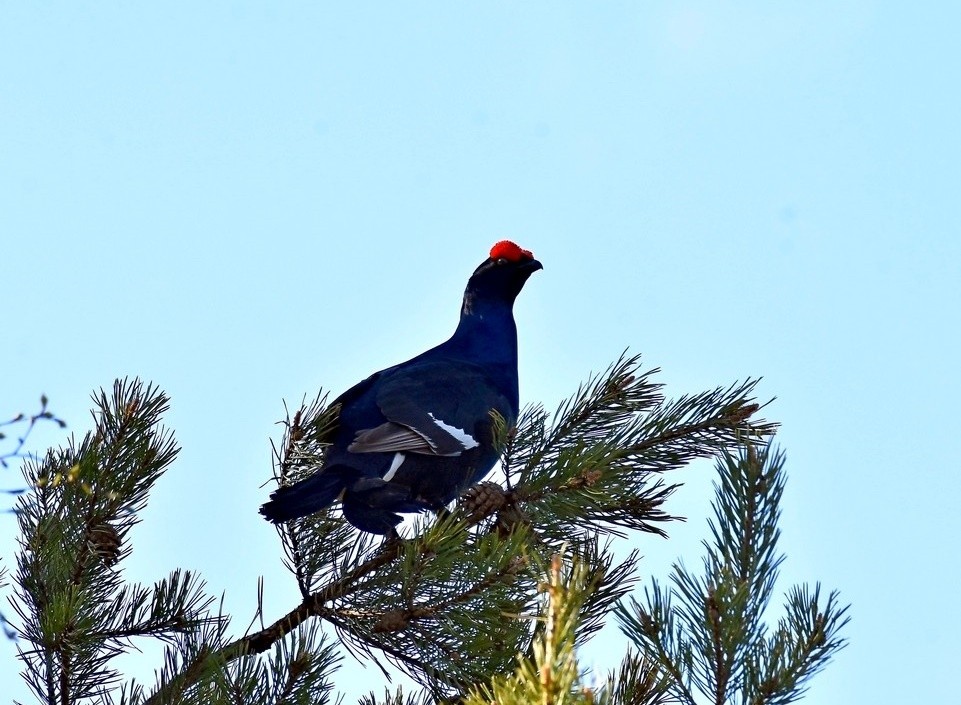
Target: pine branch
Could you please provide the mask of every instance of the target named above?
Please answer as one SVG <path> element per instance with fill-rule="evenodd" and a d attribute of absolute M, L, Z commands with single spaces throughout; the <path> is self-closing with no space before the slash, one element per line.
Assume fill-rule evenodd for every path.
<path fill-rule="evenodd" d="M 824 666 L 845 643 L 837 634 L 847 621 L 847 607 L 840 607 L 837 594 L 832 592 L 824 606 L 820 604 L 818 587 L 811 596 L 805 588 L 795 588 L 789 596 L 786 615 L 770 637 L 762 618 L 769 603 L 783 556 L 777 552 L 779 505 L 784 488 L 784 454 L 768 446 L 746 444 L 738 456 L 727 454 L 719 460 L 713 518 L 709 523 L 712 541 L 706 542 L 703 574 L 696 575 L 677 562 L 671 576 L 671 588 L 665 591 L 656 580 L 646 592 L 644 605 L 633 599 L 615 610 L 622 629 L 641 651 L 672 679 L 672 691 L 680 701 L 694 705 L 697 690 L 716 705 L 723 705 L 736 699 L 753 705 L 790 703 L 802 696 L 809 678 Z"/>
<path fill-rule="evenodd" d="M 117 642 L 138 631 L 156 631 L 158 623 L 118 625 L 118 614 L 110 608 L 126 605 L 130 595 L 124 593 L 116 565 L 129 554 L 125 536 L 137 521 L 136 512 L 142 508 L 153 483 L 178 453 L 171 435 L 159 426 L 159 418 L 167 407 L 167 398 L 156 389 L 134 380 L 116 383 L 111 396 L 103 392 L 96 396 L 95 429 L 78 444 L 72 440 L 67 448 L 49 452 L 43 462 L 27 460 L 23 473 L 32 491 L 19 498 L 16 511 L 21 534 L 14 607 L 22 623 L 21 635 L 28 644 L 19 649 L 30 687 L 46 703 L 72 703 L 113 686 L 119 676 L 108 664 L 120 651 Z M 186 625 L 195 622 L 195 615 L 183 614 Z"/>
<path fill-rule="evenodd" d="M 500 676 L 494 678 L 491 683 L 474 687 L 464 700 L 465 705 L 527 705 L 531 703 L 591 703 L 594 699 L 593 691 L 584 685 L 576 657 L 575 646 L 579 616 L 593 588 L 586 565 L 575 559 L 566 567 L 561 555 L 554 555 L 539 588 L 546 596 L 546 604 L 542 616 L 531 616 L 539 623 L 531 657 L 521 658 L 514 674 L 508 677 Z"/>
<path fill-rule="evenodd" d="M 465 664 L 482 668 L 464 668 L 462 653 L 467 635 L 479 636 L 478 623 L 491 624 L 490 632 L 505 639 L 489 652 L 509 655 L 524 646 L 515 639 L 528 637 L 522 632 L 505 632 L 497 599 L 489 620 L 478 620 L 477 610 L 466 606 L 491 602 L 492 594 L 504 587 L 500 605 L 516 612 L 523 608 L 530 592 L 511 558 L 529 549 L 524 525 L 491 527 L 487 520 L 498 512 L 492 507 L 478 513 L 476 504 L 466 503 L 447 518 L 420 532 L 417 540 L 378 549 L 328 512 L 286 524 L 281 530 L 288 562 L 301 588 L 312 588 L 304 602 L 267 627 L 232 642 L 216 653 L 197 655 L 201 659 L 221 659 L 227 662 L 262 651 L 311 618 L 323 618 L 335 626 L 345 643 L 359 654 L 372 658 L 371 648 L 380 650 L 404 670 L 429 687 L 475 681 L 497 664 Z M 321 395 L 313 404 L 304 406 L 285 422 L 285 435 L 275 459 L 277 478 L 284 483 L 292 483 L 322 463 L 327 433 L 317 429 L 328 428 L 332 416 Z M 499 555 L 494 567 L 479 575 L 457 577 L 455 567 L 477 565 L 470 555 L 477 549 Z M 606 594 L 599 590 L 593 619 L 586 622 L 585 636 L 593 631 L 623 589 L 612 589 Z M 612 586 L 626 582 L 625 567 L 613 569 L 608 561 Z M 418 584 L 431 587 L 431 592 L 419 599 L 411 576 L 419 576 Z M 437 624 L 452 624 L 457 626 L 440 638 Z M 584 411 L 577 411 L 580 425 L 595 423 Z M 203 670 L 200 663 L 188 665 L 186 678 Z M 619 405 L 622 394 L 606 393 L 611 404 Z M 538 546 L 539 536 L 532 550 L 546 552 L 551 545 Z M 396 604 L 398 596 L 406 607 L 381 607 Z M 338 606 L 349 599 L 349 609 Z M 479 564 L 491 566 L 490 558 Z M 446 671 L 436 664 L 448 664 Z"/>
<path fill-rule="evenodd" d="M 787 615 L 780 620 L 777 630 L 768 640 L 766 650 L 753 653 L 748 668 L 751 675 L 745 689 L 751 696 L 751 705 L 785 705 L 801 698 L 806 692 L 810 678 L 826 666 L 835 653 L 846 645 L 846 640 L 839 636 L 839 632 L 849 621 L 848 606 L 841 606 L 838 593 L 833 590 L 822 605 L 820 585 L 816 585 L 812 594 L 806 586 L 795 586 L 788 595 Z"/>
<path fill-rule="evenodd" d="M 387 653 L 397 665 L 430 688 L 488 676 L 477 672 L 478 663 L 457 656 L 465 647 L 442 649 L 444 633 L 448 642 L 463 642 L 473 636 L 508 633 L 501 617 L 502 610 L 486 605 L 499 588 L 513 584 L 520 575 L 516 558 L 524 539 L 519 535 L 510 540 L 489 535 L 483 536 L 468 533 L 465 527 L 452 531 L 458 520 L 452 515 L 411 541 L 389 543 L 379 552 L 311 595 L 309 599 L 264 629 L 236 640 L 211 653 L 201 652 L 183 669 L 182 678 L 164 687 L 180 690 L 191 686 L 206 669 L 207 662 L 220 661 L 226 663 L 242 657 L 263 652 L 315 616 L 334 624 L 343 640 L 369 657 L 371 647 Z M 421 578 L 412 586 L 407 609 L 382 609 L 384 602 L 396 602 L 396 597 L 385 599 L 385 591 L 396 596 L 396 587 L 419 573 Z M 491 657 L 508 658 L 522 646 L 510 641 L 491 651 Z M 165 695 L 159 692 L 145 702 L 162 703 Z M 507 600 L 511 608 L 518 609 L 517 600 Z M 439 661 L 449 665 L 447 671 L 438 667 Z M 452 535 L 461 537 L 459 543 L 450 541 Z M 517 593 L 528 594 L 526 589 L 513 588 Z M 422 597 L 417 590 L 428 590 Z M 448 574 L 442 580 L 438 572 Z M 349 598 L 349 606 L 340 606 Z"/>
<path fill-rule="evenodd" d="M 648 697 L 647 702 L 690 701 L 712 676 L 715 693 L 748 683 L 750 669 L 737 664 L 739 629 L 728 612 L 748 621 L 759 612 L 745 595 L 765 592 L 779 561 L 773 548 L 778 534 L 763 530 L 774 502 L 762 498 L 757 481 L 736 479 L 746 500 L 723 505 L 712 529 L 718 546 L 704 562 L 709 579 L 695 579 L 679 568 L 673 588 L 679 607 L 659 598 L 638 624 L 649 633 L 653 651 L 624 666 L 622 690 L 589 691 L 581 687 L 573 649 L 597 630 L 609 612 L 631 587 L 637 553 L 618 563 L 604 541 L 634 531 L 663 534 L 662 524 L 673 519 L 662 507 L 675 488 L 663 475 L 695 458 L 724 453 L 746 437 L 770 435 L 775 425 L 751 420 L 760 407 L 752 401 L 753 380 L 666 402 L 650 371 L 640 372 L 638 358 L 622 356 L 608 371 L 592 378 L 551 417 L 539 407 L 527 407 L 514 429 L 494 418 L 498 436 L 504 440 L 503 465 L 508 488 L 487 482 L 469 491 L 452 510 L 415 526 L 415 538 L 382 543 L 347 526 L 336 507 L 279 527 L 286 560 L 304 600 L 268 626 L 234 639 L 227 638 L 227 621 L 199 591 L 184 591 L 178 575 L 151 589 L 120 584 L 115 566 L 130 553 L 126 535 L 162 467 L 130 483 L 130 468 L 155 462 L 143 444 L 149 430 L 124 419 L 143 410 L 127 398 L 98 396 L 97 432 L 87 439 L 88 452 L 48 458 L 31 495 L 33 541 L 50 546 L 70 535 L 84 537 L 69 560 L 44 555 L 63 584 L 78 585 L 96 575 L 107 587 L 82 630 L 99 641 L 94 687 L 85 691 L 91 699 L 118 690 L 106 663 L 137 637 L 166 640 L 165 663 L 151 694 L 133 682 L 118 689 L 123 704 L 313 702 L 307 692 L 325 693 L 326 676 L 333 667 L 317 630 L 324 621 L 333 627 L 348 651 L 377 663 L 377 653 L 422 684 L 435 699 L 458 696 L 504 672 L 515 653 L 526 653 L 540 692 L 577 699 Z M 275 477 L 285 486 L 321 468 L 337 412 L 320 396 L 286 418 L 283 439 L 274 449 Z M 816 637 L 818 623 L 834 624 L 824 606 L 812 619 L 807 649 L 782 643 L 783 659 L 756 662 L 757 683 L 782 692 L 784 683 L 801 684 L 827 659 Z M 53 698 L 86 676 L 75 667 L 86 662 L 68 652 L 51 670 L 61 680 L 39 679 Z M 571 559 L 560 583 L 547 578 L 547 600 L 537 594 L 539 567 L 563 549 Z M 28 613 L 56 601 L 55 583 L 36 580 Z M 579 616 L 570 620 L 552 598 L 572 589 Z M 40 519 L 69 513 L 71 527 Z M 712 667 L 697 674 L 694 662 L 704 654 Z M 65 494 L 73 498 L 68 512 L 58 503 Z M 39 664 L 50 650 L 39 649 L 32 659 Z"/>
<path fill-rule="evenodd" d="M 379 700 L 373 692 L 368 693 L 360 698 L 358 705 L 432 705 L 436 702 L 431 698 L 429 693 L 425 692 L 418 694 L 405 694 L 402 687 L 399 686 L 393 693 L 385 689 L 384 698 Z"/>
<path fill-rule="evenodd" d="M 645 588 L 643 604 L 633 598 L 615 608 L 614 612 L 623 632 L 634 642 L 642 656 L 654 664 L 659 671 L 664 673 L 671 693 L 676 700 L 687 705 L 698 705 L 693 691 L 690 674 L 694 658 L 692 647 L 684 631 L 677 623 L 670 592 L 664 590 L 657 581 L 652 581 L 651 587 Z"/>
<path fill-rule="evenodd" d="M 599 701 L 604 705 L 667 705 L 680 702 L 671 695 L 671 690 L 669 676 L 662 671 L 656 662 L 629 650 L 625 655 L 617 671 L 612 671 L 608 676 L 607 685 Z"/>
<path fill-rule="evenodd" d="M 278 643 L 269 659 L 241 659 L 217 673 L 204 695 L 208 703 L 240 704 L 255 703 L 267 705 L 300 703 L 314 705 L 329 703 L 332 685 L 328 678 L 339 661 L 333 646 L 325 642 L 314 627 L 295 631 L 286 639 Z"/>
<path fill-rule="evenodd" d="M 59 418 L 48 409 L 48 399 L 45 395 L 41 395 L 39 412 L 29 415 L 21 413 L 5 421 L 0 421 L 0 467 L 9 468 L 10 462 L 31 459 L 36 460 L 36 455 L 26 450 L 29 438 L 38 424 L 45 422 L 55 423 L 61 429 L 66 428 L 66 422 Z M 0 610 L 0 625 L 6 638 L 14 641 L 18 635 L 14 626 Z M 3 442 L 7 440 L 7 435 L 12 428 L 25 425 L 25 429 L 17 436 L 12 449 L 2 450 Z M 27 492 L 27 487 L 17 487 L 0 490 L 1 493 L 17 497 Z M 6 570 L 0 567 L 0 588 L 4 585 L 2 579 Z"/>
<path fill-rule="evenodd" d="M 441 684 L 476 680 L 492 663 L 467 671 L 458 663 L 469 629 L 441 634 L 437 624 L 464 625 L 458 616 L 461 606 L 492 600 L 490 595 L 510 583 L 503 596 L 514 609 L 525 603 L 525 583 L 515 568 L 503 564 L 485 574 L 459 580 L 451 568 L 470 563 L 470 555 L 484 540 L 508 545 L 507 555 L 528 552 L 544 556 L 568 542 L 589 561 L 600 557 L 589 553 L 598 532 L 622 536 L 621 528 L 664 533 L 657 525 L 674 518 L 659 509 L 676 487 L 651 476 L 731 444 L 739 433 L 768 433 L 773 426 L 746 422 L 757 408 L 750 400 L 751 382 L 666 404 L 651 376 L 657 371 L 639 372 L 639 358 L 623 356 L 603 374 L 595 376 L 559 408 L 550 425 L 539 406 L 526 409 L 514 430 L 499 427 L 505 440 L 504 467 L 511 490 L 486 486 L 470 491 L 449 522 L 443 519 L 406 546 L 377 548 L 369 537 L 359 536 L 329 510 L 279 528 L 288 564 L 305 597 L 304 602 L 268 627 L 229 644 L 216 656 L 228 660 L 262 651 L 304 622 L 315 617 L 331 622 L 351 651 L 370 658 L 377 649 L 427 687 L 438 687 L 439 663 L 447 664 Z M 290 484 L 321 467 L 337 410 L 324 407 L 326 396 L 320 395 L 284 421 L 285 435 L 275 455 L 275 475 L 282 484 Z M 613 589 L 585 621 L 584 637 L 592 633 L 621 592 Z M 611 572 L 611 585 L 625 585 L 633 557 Z M 417 590 L 429 584 L 433 591 L 421 598 Z"/>
<path fill-rule="evenodd" d="M 333 582 L 266 628 L 231 641 L 218 649 L 185 649 L 186 656 L 178 662 L 171 663 L 168 676 L 162 679 L 153 695 L 143 701 L 143 705 L 159 705 L 174 701 L 211 673 L 221 664 L 226 664 L 241 658 L 263 653 L 295 631 L 309 619 L 320 615 L 326 602 L 341 596 L 355 581 L 375 571 L 381 566 L 393 560 L 391 550 L 387 550 L 360 565 L 353 573 Z M 222 639 L 213 639 L 214 644 Z"/>
<path fill-rule="evenodd" d="M 751 398 L 756 382 L 752 380 L 666 402 L 651 377 L 658 370 L 639 371 L 639 357 L 622 357 L 603 374 L 592 377 L 575 395 L 561 404 L 552 422 L 539 406 L 525 409 L 515 430 L 506 432 L 503 465 L 510 489 L 507 504 L 538 527 L 540 534 L 560 538 L 597 531 L 623 537 L 625 529 L 666 535 L 659 525 L 675 519 L 660 509 L 678 485 L 665 483 L 660 476 L 699 458 L 713 456 L 738 444 L 743 437 L 762 437 L 772 434 L 776 424 L 749 420 L 761 408 Z"/>

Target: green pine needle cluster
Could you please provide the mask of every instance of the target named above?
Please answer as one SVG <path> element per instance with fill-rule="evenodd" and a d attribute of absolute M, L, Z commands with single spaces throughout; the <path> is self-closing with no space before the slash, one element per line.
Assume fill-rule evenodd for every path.
<path fill-rule="evenodd" d="M 641 652 L 663 673 L 677 702 L 696 705 L 699 694 L 717 704 L 736 702 L 758 705 L 783 705 L 802 697 L 809 681 L 845 643 L 839 632 L 848 621 L 847 606 L 842 606 L 836 591 L 824 597 L 820 587 L 795 586 L 787 595 L 783 616 L 773 631 L 764 622 L 784 556 L 777 551 L 780 502 L 785 487 L 784 454 L 770 445 L 757 446 L 748 442 L 736 454 L 725 454 L 718 462 L 713 519 L 709 522 L 711 540 L 706 542 L 701 573 L 692 572 L 681 563 L 675 564 L 667 586 L 654 579 L 641 602 L 633 598 L 614 609 L 619 623 Z"/>
<path fill-rule="evenodd" d="M 521 658 L 514 674 L 510 676 L 493 676 L 489 684 L 478 685 L 464 700 L 465 705 L 528 705 L 532 703 L 558 704 L 592 702 L 590 690 L 583 685 L 584 680 L 577 661 L 575 645 L 580 616 L 596 583 L 588 565 L 576 559 L 566 565 L 561 554 L 555 554 L 538 589 L 546 598 L 541 610 L 531 617 L 537 626 L 530 656 Z"/>
<path fill-rule="evenodd" d="M 172 434 L 160 424 L 169 399 L 155 387 L 136 380 L 118 381 L 111 392 L 94 395 L 93 430 L 77 441 L 24 464 L 24 476 L 32 491 L 20 497 L 16 509 L 20 538 L 12 604 L 20 622 L 17 628 L 24 677 L 40 703 L 63 705 L 78 703 L 237 703 L 236 693 L 250 693 L 249 703 L 326 703 L 318 683 L 326 684 L 336 657 L 333 648 L 325 645 L 315 629 L 290 635 L 267 660 L 211 658 L 223 652 L 229 620 L 213 610 L 215 600 L 204 592 L 204 584 L 193 572 L 177 570 L 150 587 L 124 582 L 121 566 L 132 550 L 127 537 L 147 502 L 149 491 L 179 452 Z M 142 684 L 124 681 L 113 660 L 147 638 L 166 644 L 165 660 L 152 696 Z"/>
<path fill-rule="evenodd" d="M 502 480 L 472 487 L 449 511 L 417 519 L 408 538 L 385 540 L 358 532 L 342 519 L 337 507 L 277 527 L 285 562 L 302 600 L 261 629 L 237 635 L 195 574 L 177 570 L 151 587 L 125 583 L 121 569 L 131 550 L 127 537 L 154 484 L 178 454 L 172 435 L 160 425 L 168 399 L 153 386 L 127 379 L 95 397 L 94 428 L 83 439 L 23 467 L 31 490 L 17 501 L 21 538 L 13 596 L 25 678 L 42 704 L 117 703 L 122 705 L 327 703 L 333 697 L 336 669 L 342 653 L 410 676 L 423 690 L 367 696 L 362 702 L 407 705 L 465 699 L 471 703 L 694 703 L 700 693 L 721 704 L 749 694 L 749 703 L 786 703 L 802 694 L 810 678 L 844 644 L 838 634 L 847 616 L 836 595 L 799 587 L 789 595 L 786 615 L 772 631 L 762 621 L 777 575 L 778 506 L 784 486 L 783 457 L 766 444 L 776 425 L 756 418 L 753 380 L 669 400 L 636 356 L 623 356 L 604 372 L 592 377 L 551 415 L 538 405 L 525 408 L 514 428 L 494 417 L 502 448 Z M 702 575 L 676 565 L 668 586 L 653 581 L 643 602 L 627 598 L 635 586 L 638 551 L 614 551 L 624 539 L 665 534 L 672 517 L 663 506 L 678 484 L 675 471 L 704 456 L 719 458 L 719 482 Z M 321 467 L 338 411 L 321 394 L 286 417 L 283 439 L 274 447 L 274 475 L 280 484 L 291 484 Z M 600 686 L 577 666 L 577 650 L 613 613 L 636 646 Z M 165 656 L 153 686 L 125 681 L 113 661 L 145 639 L 164 642 Z"/>

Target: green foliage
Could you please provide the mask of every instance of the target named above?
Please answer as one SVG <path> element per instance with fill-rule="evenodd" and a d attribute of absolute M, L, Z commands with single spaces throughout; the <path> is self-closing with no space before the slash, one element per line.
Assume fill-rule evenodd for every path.
<path fill-rule="evenodd" d="M 115 566 L 129 555 L 126 536 L 137 520 L 135 513 L 145 505 L 149 489 L 178 452 L 170 433 L 156 428 L 160 414 L 166 409 L 166 399 L 153 388 L 118 382 L 110 399 L 103 393 L 96 398 L 95 431 L 64 449 L 49 452 L 43 462 L 29 461 L 24 464 L 24 476 L 33 492 L 20 498 L 17 505 L 21 549 L 17 557 L 16 598 L 13 605 L 22 622 L 21 635 L 34 647 L 21 651 L 27 682 L 41 700 L 69 702 L 91 697 L 115 684 L 119 676 L 108 664 L 132 637 L 146 636 L 166 637 L 206 619 L 201 615 L 209 602 L 201 596 L 202 583 L 192 574 L 176 571 L 153 589 L 124 585 Z"/>
<path fill-rule="evenodd" d="M 718 461 L 719 479 L 715 486 L 714 517 L 709 523 L 712 540 L 704 542 L 706 553 L 701 574 L 692 573 L 681 563 L 675 564 L 668 587 L 653 579 L 642 603 L 634 599 L 616 609 L 617 619 L 640 651 L 663 672 L 670 682 L 672 695 L 680 702 L 695 705 L 698 692 L 717 704 L 732 702 L 779 705 L 801 698 L 809 680 L 846 643 L 838 634 L 848 619 L 846 606 L 841 606 L 836 591 L 822 599 L 821 588 L 795 587 L 788 593 L 784 616 L 772 633 L 762 619 L 769 605 L 783 555 L 777 553 L 779 506 L 784 489 L 784 454 L 772 447 L 747 443 L 738 455 L 726 454 Z"/>
<path fill-rule="evenodd" d="M 56 416 L 48 407 L 48 398 L 41 394 L 39 410 L 32 414 L 19 413 L 5 421 L 0 421 L 0 467 L 7 469 L 13 461 L 21 461 L 34 457 L 28 449 L 28 439 L 39 424 L 51 423 L 62 429 L 66 427 L 66 422 Z M 16 635 L 3 612 L 0 610 L 0 625 L 6 638 L 14 639 Z M 27 488 L 21 487 L 0 489 L 0 493 L 16 497 L 24 493 Z M 4 580 L 8 570 L 0 564 L 0 589 L 6 585 Z M 10 438 L 11 431 L 15 432 L 14 438 Z"/>
<path fill-rule="evenodd" d="M 666 536 L 660 525 L 675 518 L 663 512 L 662 505 L 678 485 L 665 483 L 663 476 L 701 457 L 709 457 L 734 446 L 744 434 L 770 435 L 776 426 L 762 421 L 746 422 L 760 407 L 750 398 L 757 381 L 751 380 L 699 394 L 666 401 L 653 377 L 659 370 L 639 371 L 640 357 L 622 356 L 602 374 L 594 376 L 550 416 L 538 405 L 523 410 L 515 433 L 508 434 L 503 461 L 508 484 L 513 487 L 512 499 L 538 527 L 542 536 L 561 541 L 598 533 L 623 537 L 625 528 Z"/>
<path fill-rule="evenodd" d="M 584 686 L 575 651 L 576 635 L 582 611 L 586 608 L 589 596 L 596 586 L 596 577 L 587 565 L 576 559 L 566 566 L 558 553 L 552 559 L 544 580 L 537 589 L 546 596 L 546 603 L 540 613 L 530 617 L 538 623 L 531 656 L 521 658 L 514 674 L 510 676 L 493 675 L 490 683 L 476 687 L 465 697 L 465 705 L 525 705 L 531 703 L 574 703 L 591 702 L 590 690 Z"/>
<path fill-rule="evenodd" d="M 612 671 L 608 676 L 606 687 L 600 693 L 599 701 L 604 705 L 660 705 L 677 702 L 670 694 L 671 688 L 670 678 L 665 675 L 656 663 L 630 649 L 625 655 L 617 671 Z"/>
<path fill-rule="evenodd" d="M 85 702 L 131 705 L 328 703 L 339 655 L 330 632 L 348 652 L 387 671 L 392 664 L 423 687 L 419 693 L 388 692 L 379 700 L 371 693 L 362 702 L 408 705 L 439 701 L 646 704 L 674 702 L 699 692 L 756 692 L 758 704 L 788 702 L 836 649 L 844 615 L 833 593 L 822 606 L 819 591 L 796 590 L 782 624 L 768 635 L 760 620 L 777 574 L 777 508 L 784 482 L 779 470 L 745 475 L 750 458 L 731 455 L 744 439 L 770 436 L 775 425 L 754 419 L 753 380 L 669 401 L 636 357 L 624 357 L 580 387 L 553 415 L 536 406 L 526 407 L 514 429 L 494 418 L 502 446 L 503 485 L 489 481 L 469 490 L 449 512 L 416 521 L 410 538 L 384 541 L 350 528 L 334 508 L 277 527 L 287 565 L 302 594 L 301 602 L 260 630 L 236 637 L 195 574 L 177 570 L 151 587 L 127 584 L 120 571 L 131 550 L 127 537 L 153 486 L 178 453 L 172 435 L 159 425 L 168 400 L 158 389 L 137 381 L 117 382 L 112 394 L 95 395 L 95 428 L 81 440 L 24 466 L 30 491 L 17 502 L 21 541 L 14 595 L 25 675 L 39 701 L 49 705 Z M 632 533 L 665 535 L 665 502 L 676 487 L 665 478 L 697 457 L 724 457 L 704 577 L 676 568 L 670 589 L 653 582 L 645 605 L 622 602 L 634 586 L 637 551 L 615 558 L 616 542 Z M 321 467 L 337 412 L 322 395 L 286 417 L 284 439 L 274 449 L 277 482 L 289 484 Z M 577 666 L 576 651 L 614 609 L 636 645 L 603 686 L 592 685 Z M 166 653 L 153 687 L 123 680 L 112 663 L 144 638 L 163 641 Z"/>
<path fill-rule="evenodd" d="M 672 401 L 665 400 L 651 372 L 639 372 L 639 357 L 623 357 L 587 382 L 551 416 L 538 406 L 527 407 L 512 430 L 495 418 L 503 443 L 502 467 L 508 489 L 488 482 L 470 491 L 450 514 L 430 525 L 419 523 L 413 539 L 383 547 L 345 526 L 334 508 L 278 528 L 289 563 L 306 603 L 264 632 L 274 634 L 313 616 L 332 623 L 345 645 L 367 659 L 377 651 L 437 696 L 448 696 L 505 671 L 516 653 L 528 650 L 531 636 L 524 623 L 503 616 L 530 611 L 540 574 L 529 563 L 545 562 L 562 548 L 593 570 L 597 579 L 579 624 L 578 639 L 583 640 L 600 627 L 607 612 L 631 589 L 636 552 L 617 562 L 605 538 L 617 538 L 632 529 L 663 535 L 660 525 L 672 519 L 661 507 L 676 486 L 664 483 L 663 474 L 737 443 L 739 435 L 772 433 L 773 424 L 747 421 L 759 408 L 750 398 L 754 381 Z M 321 466 L 335 410 L 325 408 L 325 397 L 320 396 L 287 418 L 285 436 L 275 454 L 275 475 L 282 484 L 292 483 Z"/>
<path fill-rule="evenodd" d="M 25 679 L 41 703 L 109 702 L 144 703 L 145 689 L 136 683 L 120 684 L 121 676 L 112 666 L 114 658 L 134 647 L 138 639 L 158 639 L 168 645 L 158 690 L 167 692 L 153 702 L 235 702 L 227 691 L 263 694 L 265 686 L 284 695 L 283 702 L 324 702 L 313 695 L 320 675 L 329 676 L 333 655 L 309 629 L 281 644 L 269 664 L 239 658 L 225 670 L 226 659 L 206 658 L 222 648 L 228 620 L 211 610 L 214 600 L 205 594 L 202 580 L 188 571 L 177 570 L 151 587 L 125 583 L 120 570 L 131 549 L 127 538 L 147 500 L 150 489 L 179 452 L 172 434 L 159 425 L 169 401 L 157 388 L 128 380 L 116 382 L 111 395 L 103 392 L 95 396 L 94 429 L 79 441 L 24 464 L 24 476 L 32 491 L 19 498 L 16 509 L 20 538 L 13 605 L 21 623 L 18 629 Z M 182 666 L 194 666 L 189 679 L 183 678 Z M 261 698 L 249 702 L 282 702 Z M 211 694 L 225 693 L 219 701 Z"/>

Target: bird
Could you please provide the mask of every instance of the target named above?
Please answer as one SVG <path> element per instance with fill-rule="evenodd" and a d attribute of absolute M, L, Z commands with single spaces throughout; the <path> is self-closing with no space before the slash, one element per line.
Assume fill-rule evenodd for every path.
<path fill-rule="evenodd" d="M 259 511 L 268 520 L 276 524 L 315 514 L 340 500 L 343 517 L 354 527 L 368 533 L 394 536 L 402 514 L 442 510 L 465 490 L 485 478 L 499 458 L 492 411 L 500 415 L 510 429 L 516 422 L 519 410 L 517 329 L 513 314 L 514 301 L 531 275 L 544 267 L 531 253 L 508 239 L 493 244 L 488 257 L 470 276 L 462 301 L 458 325 L 448 340 L 406 361 L 374 373 L 336 398 L 330 405 L 340 407 L 334 423 L 323 439 L 328 445 L 321 467 L 313 474 L 293 484 L 277 488 Z"/>

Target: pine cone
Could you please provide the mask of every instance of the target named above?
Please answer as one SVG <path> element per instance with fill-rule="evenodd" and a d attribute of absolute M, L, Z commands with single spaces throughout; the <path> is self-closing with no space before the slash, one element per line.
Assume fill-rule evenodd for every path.
<path fill-rule="evenodd" d="M 470 519 L 477 520 L 491 515 L 500 510 L 508 504 L 508 493 L 497 483 L 487 481 L 474 486 L 465 492 L 461 500 L 463 506 L 469 514 Z"/>
<path fill-rule="evenodd" d="M 373 632 L 377 633 L 392 632 L 399 631 L 405 628 L 409 622 L 409 617 L 407 611 L 403 610 L 393 610 L 382 614 L 373 627 Z"/>
<path fill-rule="evenodd" d="M 530 519 L 526 513 L 521 508 L 516 505 L 510 505 L 497 512 L 497 519 L 495 523 L 495 529 L 498 534 L 503 537 L 507 537 L 519 526 L 530 526 Z"/>
<path fill-rule="evenodd" d="M 89 534 L 88 540 L 92 550 L 96 554 L 102 559 L 107 566 L 112 566 L 119 558 L 122 541 L 118 531 L 113 526 L 108 523 L 103 523 L 92 529 Z"/>

